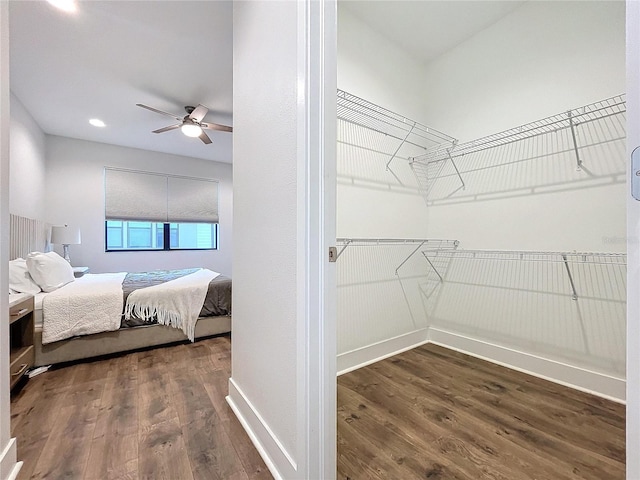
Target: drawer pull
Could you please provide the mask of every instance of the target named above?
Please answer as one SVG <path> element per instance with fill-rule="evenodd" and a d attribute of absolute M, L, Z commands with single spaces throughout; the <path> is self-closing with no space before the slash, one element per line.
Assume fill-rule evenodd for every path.
<path fill-rule="evenodd" d="M 30 364 L 22 364 L 19 370 L 12 374 L 12 377 L 20 376 L 25 372 L 29 365 Z"/>
<path fill-rule="evenodd" d="M 13 316 L 18 316 L 23 314 L 27 312 L 28 312 L 29 309 L 27 308 L 22 308 L 17 312 L 10 314 Z"/>

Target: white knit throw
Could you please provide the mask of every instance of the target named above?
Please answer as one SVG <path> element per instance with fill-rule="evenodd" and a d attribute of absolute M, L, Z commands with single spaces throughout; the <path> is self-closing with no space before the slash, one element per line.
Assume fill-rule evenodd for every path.
<path fill-rule="evenodd" d="M 195 335 L 195 326 L 204 302 L 208 288 L 209 282 L 221 274 L 207 269 L 201 269 L 195 272 L 167 282 L 133 291 L 127 298 L 125 309 L 125 318 L 128 319 L 134 316 L 147 321 L 152 321 L 155 317 L 160 324 L 182 329 L 186 336 L 193 342 Z"/>

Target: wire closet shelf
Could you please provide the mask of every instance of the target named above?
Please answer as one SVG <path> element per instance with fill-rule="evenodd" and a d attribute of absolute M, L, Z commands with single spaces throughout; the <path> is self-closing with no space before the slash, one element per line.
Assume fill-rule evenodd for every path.
<path fill-rule="evenodd" d="M 446 272 L 439 271 L 436 264 L 436 260 L 461 261 L 508 262 L 512 263 L 562 264 L 559 268 L 563 270 L 567 276 L 572 292 L 573 300 L 578 300 L 578 293 L 575 280 L 575 273 L 577 269 L 592 268 L 598 269 L 586 275 L 591 283 L 600 281 L 608 275 L 605 271 L 619 271 L 624 277 L 624 272 L 627 262 L 627 255 L 623 253 L 577 252 L 523 251 L 477 250 L 470 250 L 458 249 L 452 250 L 435 248 L 420 251 L 428 264 L 437 275 L 442 284 L 445 280 Z"/>
<path fill-rule="evenodd" d="M 468 187 L 468 175 L 475 175 L 478 171 L 498 167 L 513 167 L 519 163 L 548 159 L 554 157 L 571 159 L 574 169 L 592 177 L 612 173 L 610 169 L 606 172 L 591 172 L 592 164 L 585 164 L 585 152 L 596 156 L 595 149 L 617 141 L 623 141 L 626 136 L 624 129 L 626 108 L 625 95 L 622 94 L 484 137 L 452 146 L 441 145 L 433 148 L 421 155 L 413 157 L 410 161 L 413 171 L 427 201 L 442 198 L 442 192 L 432 195 L 436 182 L 446 178 L 455 180 L 457 185 L 450 185 L 447 191 L 449 196 Z M 529 188 L 537 184 L 523 182 L 520 187 Z"/>
<path fill-rule="evenodd" d="M 384 152 L 379 152 L 387 155 L 386 170 L 395 158 L 403 158 L 408 161 L 410 157 L 402 157 L 401 152 L 404 146 L 413 149 L 412 156 L 419 152 L 425 152 L 433 148 L 443 145 L 451 148 L 458 140 L 440 131 L 387 109 L 343 90 L 337 90 L 337 116 L 338 120 L 357 127 L 361 127 L 396 142 L 388 142 Z"/>
<path fill-rule="evenodd" d="M 402 262 L 396 267 L 395 271 L 396 277 L 398 274 L 398 270 L 415 254 L 425 246 L 436 251 L 445 251 L 458 248 L 459 241 L 446 239 L 384 238 L 337 238 L 336 243 L 340 248 L 337 253 L 336 260 L 343 254 L 348 247 L 363 247 L 386 246 L 416 246 Z"/>
<path fill-rule="evenodd" d="M 361 126 L 425 149 L 434 145 L 445 144 L 452 145 L 457 139 L 435 129 L 391 111 L 373 103 L 342 90 L 337 90 L 337 118 L 341 120 Z"/>
<path fill-rule="evenodd" d="M 423 255 L 430 257 L 448 257 L 465 259 L 480 260 L 516 261 L 537 262 L 567 262 L 590 264 L 622 266 L 626 266 L 626 253 L 620 253 L 575 252 L 558 252 L 524 251 L 482 250 L 473 250 L 459 249 L 452 251 L 440 249 L 427 249 L 422 251 Z"/>

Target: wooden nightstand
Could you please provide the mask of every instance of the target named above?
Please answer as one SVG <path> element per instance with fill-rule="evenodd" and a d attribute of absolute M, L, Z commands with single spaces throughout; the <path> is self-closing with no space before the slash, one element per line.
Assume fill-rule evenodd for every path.
<path fill-rule="evenodd" d="M 32 295 L 20 294 L 14 299 L 10 299 L 9 304 L 10 316 L 9 320 L 10 324 L 10 388 L 14 387 L 22 377 L 27 370 L 34 364 L 35 356 L 34 343 L 34 298 Z"/>
<path fill-rule="evenodd" d="M 81 277 L 85 274 L 89 272 L 89 267 L 73 267 L 73 269 L 74 277 L 77 278 Z"/>

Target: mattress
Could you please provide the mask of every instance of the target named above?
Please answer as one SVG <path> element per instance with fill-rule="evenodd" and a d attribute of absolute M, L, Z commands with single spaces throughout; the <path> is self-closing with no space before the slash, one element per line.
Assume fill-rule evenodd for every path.
<path fill-rule="evenodd" d="M 41 292 L 34 296 L 34 327 L 37 329 L 41 329 L 43 320 L 42 307 L 42 303 L 44 298 L 46 297 L 47 293 Z"/>
<path fill-rule="evenodd" d="M 224 275 L 219 275 L 210 282 L 203 306 L 200 317 L 219 316 L 226 316 L 231 315 L 231 278 Z M 184 269 L 182 270 L 170 270 L 136 273 L 128 273 L 123 283 L 123 309 L 127 297 L 133 290 L 159 284 L 193 272 L 198 269 Z M 44 299 L 48 294 L 43 291 L 34 296 L 34 327 L 41 331 L 43 323 L 42 305 Z M 125 328 L 148 325 L 149 323 L 136 318 L 125 320 L 123 315 L 120 328 Z"/>

